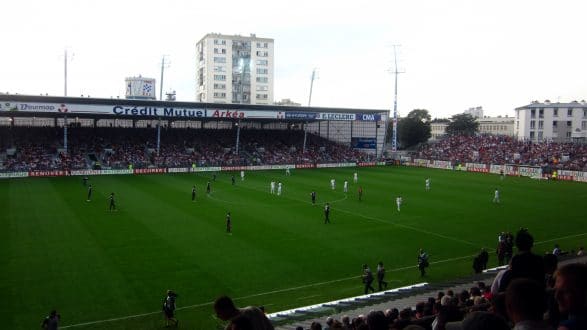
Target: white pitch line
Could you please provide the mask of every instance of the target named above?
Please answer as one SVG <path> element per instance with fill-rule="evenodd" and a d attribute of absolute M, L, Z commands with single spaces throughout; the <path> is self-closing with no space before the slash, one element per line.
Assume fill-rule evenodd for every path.
<path fill-rule="evenodd" d="M 281 289 L 235 298 L 232 300 L 239 300 L 262 296 L 292 291 L 339 282 L 357 279 L 362 275 L 345 278 L 322 282 L 315 283 L 289 288 Z M 151 312 L 133 315 L 101 320 L 87 322 L 64 326 L 61 327 L 62 329 L 78 327 L 124 320 L 147 316 L 161 313 L 161 311 L 154 311 L 156 312 Z M 477 254 L 471 255 L 446 259 L 430 262 L 430 264 L 438 264 L 475 257 Z M 537 242 L 534 244 L 542 244 L 553 241 L 574 237 L 585 236 L 587 233 L 581 233 L 579 234 L 569 235 L 543 241 Z M 211 305 L 213 305 L 213 302 L 207 302 L 198 304 L 190 305 L 177 308 L 179 310 L 189 309 Z M 416 266 L 406 266 L 392 269 L 389 271 L 397 271 L 406 270 L 418 267 Z"/>

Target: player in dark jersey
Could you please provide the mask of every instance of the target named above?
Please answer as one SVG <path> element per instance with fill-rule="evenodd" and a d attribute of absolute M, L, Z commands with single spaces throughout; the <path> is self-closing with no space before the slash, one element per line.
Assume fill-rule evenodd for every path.
<path fill-rule="evenodd" d="M 313 191 L 311 193 L 311 200 L 313 205 L 315 205 L 316 199 L 316 193 L 317 192 Z"/>
<path fill-rule="evenodd" d="M 211 184 L 208 180 L 206 188 L 206 193 L 209 194 L 211 193 Z"/>
<path fill-rule="evenodd" d="M 109 205 L 109 211 L 116 211 L 115 199 L 114 198 L 114 193 L 112 192 L 109 197 L 110 204 Z"/>
<path fill-rule="evenodd" d="M 362 186 L 359 186 L 358 191 L 358 198 L 360 202 L 362 200 L 363 190 Z"/>
<path fill-rule="evenodd" d="M 90 202 L 91 200 L 92 195 L 92 191 L 93 189 L 91 183 L 88 187 L 87 194 L 87 200 L 85 201 Z"/>
<path fill-rule="evenodd" d="M 196 197 L 196 189 L 195 184 L 192 188 L 191 195 L 192 202 L 194 202 Z"/>
<path fill-rule="evenodd" d="M 83 185 L 86 186 L 87 186 L 87 184 L 88 180 L 89 180 L 87 176 L 84 176 L 83 181 Z"/>
<path fill-rule="evenodd" d="M 178 320 L 176 319 L 174 314 L 176 307 L 175 300 L 176 302 L 177 294 L 173 291 L 168 289 L 166 297 L 163 300 L 163 307 L 162 305 L 163 310 L 166 320 L 166 327 L 169 327 L 172 322 L 176 328 L 178 324 Z"/>
<path fill-rule="evenodd" d="M 235 185 L 235 177 L 233 174 L 231 177 L 231 181 L 232 185 Z"/>
<path fill-rule="evenodd" d="M 326 203 L 324 207 L 324 223 L 330 223 L 329 215 L 330 213 L 330 207 L 329 203 Z"/>
<path fill-rule="evenodd" d="M 226 216 L 226 232 L 230 234 L 231 234 L 232 225 L 231 222 L 231 215 L 229 211 Z"/>

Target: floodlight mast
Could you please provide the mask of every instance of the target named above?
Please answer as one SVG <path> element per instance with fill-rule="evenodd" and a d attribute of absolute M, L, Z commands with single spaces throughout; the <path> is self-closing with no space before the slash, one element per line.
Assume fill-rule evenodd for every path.
<path fill-rule="evenodd" d="M 312 94 L 313 88 L 313 83 L 316 78 L 316 68 L 314 68 L 312 72 L 310 90 L 309 94 L 308 107 L 312 106 L 311 105 Z M 304 125 L 304 134 L 303 149 L 303 153 L 307 152 L 306 151 L 307 135 L 307 123 L 308 125 L 307 121 Z"/>
<path fill-rule="evenodd" d="M 392 142 L 392 152 L 396 152 L 397 150 L 397 123 L 398 119 L 397 104 L 397 95 L 398 75 L 399 73 L 403 73 L 398 71 L 397 63 L 397 59 L 396 48 L 399 45 L 393 45 L 394 51 L 394 63 L 395 67 L 393 72 L 395 76 L 394 101 L 393 125 Z"/>

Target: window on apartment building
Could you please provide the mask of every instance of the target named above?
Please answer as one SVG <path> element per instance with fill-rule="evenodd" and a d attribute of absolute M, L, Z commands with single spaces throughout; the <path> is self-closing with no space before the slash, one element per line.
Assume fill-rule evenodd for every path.
<path fill-rule="evenodd" d="M 256 91 L 268 91 L 268 86 L 261 85 L 257 85 L 256 87 Z"/>
<path fill-rule="evenodd" d="M 534 120 L 530 122 L 530 128 L 533 129 L 535 128 L 535 121 Z"/>
<path fill-rule="evenodd" d="M 556 107 L 553 111 L 553 115 L 554 117 L 558 117 L 558 110 Z"/>
<path fill-rule="evenodd" d="M 539 121 L 538 123 L 538 127 L 539 129 L 543 129 L 544 127 L 544 123 L 543 121 Z"/>
<path fill-rule="evenodd" d="M 553 122 L 552 126 L 555 127 L 557 127 L 557 121 L 553 121 Z"/>
<path fill-rule="evenodd" d="M 226 67 L 224 66 L 214 66 L 214 72 L 226 72 Z"/>
<path fill-rule="evenodd" d="M 587 118 L 587 111 L 585 108 L 583 111 L 583 118 Z"/>
<path fill-rule="evenodd" d="M 266 57 L 268 56 L 268 52 L 266 51 L 257 51 L 256 54 L 257 56 L 262 57 Z"/>
<path fill-rule="evenodd" d="M 264 60 L 263 59 L 259 60 L 256 60 L 256 64 L 259 66 L 267 66 L 268 64 L 268 60 Z"/>
<path fill-rule="evenodd" d="M 573 109 L 568 109 L 567 111 L 567 115 L 568 117 L 572 117 L 573 113 L 572 115 L 573 112 Z"/>
<path fill-rule="evenodd" d="M 218 39 L 214 39 L 214 45 L 226 45 L 226 40 Z"/>
<path fill-rule="evenodd" d="M 572 121 L 567 121 L 567 127 L 571 127 L 572 125 Z"/>
<path fill-rule="evenodd" d="M 519 121 L 516 121 L 516 129 L 519 130 Z"/>
<path fill-rule="evenodd" d="M 214 75 L 214 80 L 219 81 L 226 81 L 226 75 Z"/>
<path fill-rule="evenodd" d="M 530 131 L 530 136 L 529 134 L 530 138 L 530 139 L 534 139 L 535 137 L 535 132 L 534 131 Z"/>
<path fill-rule="evenodd" d="M 257 74 L 268 74 L 268 69 L 266 68 L 257 68 L 256 71 Z"/>
<path fill-rule="evenodd" d="M 256 94 L 256 99 L 265 100 L 269 99 L 268 98 L 268 94 Z"/>
<path fill-rule="evenodd" d="M 214 85 L 214 89 L 226 89 L 226 84 L 215 83 Z"/>
<path fill-rule="evenodd" d="M 531 118 L 535 118 L 536 116 L 536 111 L 537 110 L 533 109 L 531 111 Z"/>
<path fill-rule="evenodd" d="M 259 83 L 268 83 L 268 77 L 256 77 L 256 82 Z"/>
<path fill-rule="evenodd" d="M 587 128 L 587 121 L 582 121 L 581 125 L 581 129 L 583 130 L 586 130 Z"/>
<path fill-rule="evenodd" d="M 544 110 L 543 109 L 539 109 L 539 118 L 543 118 L 544 116 Z"/>
<path fill-rule="evenodd" d="M 542 140 L 543 138 L 543 132 L 541 131 L 539 131 L 537 136 L 538 138 L 538 140 Z"/>
<path fill-rule="evenodd" d="M 566 132 L 566 136 L 567 138 L 571 138 L 571 132 Z"/>
<path fill-rule="evenodd" d="M 257 42 L 256 44 L 257 48 L 268 48 L 268 43 L 266 42 Z"/>
<path fill-rule="evenodd" d="M 226 63 L 226 58 L 224 57 L 214 57 L 214 60 L 213 58 L 214 63 Z"/>
<path fill-rule="evenodd" d="M 224 98 L 226 97 L 226 93 L 224 92 L 215 92 L 214 95 L 215 98 Z"/>
<path fill-rule="evenodd" d="M 214 54 L 226 54 L 226 49 L 224 48 L 214 48 Z"/>

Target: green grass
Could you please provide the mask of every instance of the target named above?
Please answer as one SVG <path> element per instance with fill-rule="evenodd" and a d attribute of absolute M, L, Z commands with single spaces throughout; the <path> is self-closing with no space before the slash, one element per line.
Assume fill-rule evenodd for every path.
<path fill-rule="evenodd" d="M 380 260 L 386 265 L 390 286 L 397 287 L 422 281 L 415 266 L 418 248 L 429 250 L 431 265 L 426 281 L 436 282 L 472 273 L 472 258 L 482 247 L 495 248 L 498 231 L 516 231 L 520 226 L 528 227 L 535 238 L 537 253 L 551 250 L 556 241 L 565 250 L 575 249 L 586 241 L 585 207 L 587 184 L 539 181 L 508 176 L 503 182 L 497 176 L 415 168 L 384 167 L 380 168 L 296 170 L 287 178 L 282 171 L 246 172 L 246 181 L 231 186 L 229 173 L 220 173 L 209 198 L 205 193 L 205 182 L 211 179 L 209 173 L 194 174 L 90 177 L 95 192 L 91 203 L 86 202 L 86 190 L 80 177 L 0 180 L 0 287 L 1 291 L 0 316 L 7 329 L 35 329 L 51 309 L 56 308 L 62 315 L 62 326 L 116 318 L 123 319 L 80 326 L 73 329 L 158 329 L 164 326 L 163 316 L 158 312 L 166 290 L 171 288 L 179 293 L 177 313 L 181 328 L 210 329 L 216 327 L 211 302 L 222 293 L 233 297 L 238 305 L 265 305 L 268 313 L 362 294 L 361 265 L 368 262 L 373 269 Z M 272 178 L 284 182 L 283 197 L 269 195 L 269 183 Z M 357 170 L 364 191 L 363 202 L 358 202 L 351 174 Z M 331 225 L 323 224 L 322 203 L 331 202 Z M 116 192 L 118 212 L 108 212 L 108 194 Z M 225 213 L 232 212 L 233 235 L 225 234 Z M 495 187 L 501 190 L 502 204 L 491 203 Z M 199 188 L 197 202 L 191 203 L 190 194 L 193 183 Z M 400 194 L 404 200 L 401 213 L 396 211 L 394 200 Z M 342 183 L 346 177 L 351 183 L 349 195 L 342 193 Z M 310 190 L 317 190 L 318 206 L 310 205 Z M 432 190 L 424 192 L 424 179 L 431 177 Z M 330 177 L 337 179 L 337 191 L 329 190 Z M 490 254 L 490 266 L 496 265 L 495 254 Z"/>

